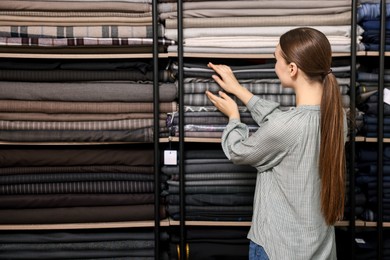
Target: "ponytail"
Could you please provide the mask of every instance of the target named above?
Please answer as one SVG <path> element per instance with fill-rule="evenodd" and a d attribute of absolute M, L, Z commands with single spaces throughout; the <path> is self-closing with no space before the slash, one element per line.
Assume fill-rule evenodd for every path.
<path fill-rule="evenodd" d="M 335 77 L 332 73 L 327 73 L 324 77 L 324 85 L 321 103 L 321 133 L 319 167 L 319 171 L 321 179 L 321 207 L 325 220 L 328 225 L 332 225 L 337 221 L 342 219 L 344 211 L 345 193 L 345 167 L 344 134 L 344 113 L 341 100 L 340 90 Z"/>

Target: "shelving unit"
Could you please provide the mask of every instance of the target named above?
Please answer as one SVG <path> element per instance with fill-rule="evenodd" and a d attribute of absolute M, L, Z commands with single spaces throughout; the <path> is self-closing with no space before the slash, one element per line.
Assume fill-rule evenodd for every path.
<path fill-rule="evenodd" d="M 182 1 L 178 1 L 178 51 L 174 53 L 159 53 L 157 44 L 153 44 L 153 53 L 141 53 L 79 54 L 27 53 L 0 53 L 0 58 L 58 59 L 152 59 L 154 63 L 154 106 L 154 146 L 155 158 L 159 158 L 164 146 L 171 142 L 178 146 L 179 158 L 183 158 L 184 153 L 190 143 L 198 143 L 206 145 L 217 144 L 221 142 L 221 138 L 206 138 L 186 137 L 182 135 L 178 137 L 158 137 L 159 129 L 158 121 L 159 115 L 158 102 L 159 98 L 158 79 L 158 67 L 159 61 L 172 59 L 177 61 L 179 66 L 178 78 L 183 80 L 183 69 L 184 59 L 246 59 L 250 60 L 273 59 L 273 54 L 221 54 L 199 53 L 184 53 L 183 48 L 183 33 L 182 14 L 183 10 Z M 49 230 L 90 229 L 113 229 L 147 227 L 154 230 L 156 247 L 155 252 L 156 257 L 161 250 L 159 237 L 162 227 L 169 229 L 170 227 L 179 228 L 181 238 L 180 243 L 180 258 L 185 260 L 186 244 L 186 227 L 219 227 L 223 226 L 248 228 L 252 222 L 244 221 L 187 221 L 184 213 L 185 203 L 183 198 L 185 197 L 184 182 L 180 182 L 180 205 L 181 211 L 180 220 L 164 219 L 159 219 L 160 179 L 160 162 L 156 159 L 155 166 L 155 210 L 155 220 L 145 221 L 86 223 L 44 224 L 0 225 L 0 230 L 4 231 L 15 230 Z M 377 222 L 364 221 L 353 218 L 354 214 L 355 197 L 353 193 L 355 182 L 351 181 L 351 219 L 338 222 L 335 227 L 347 228 L 350 232 L 351 256 L 355 254 L 354 250 L 356 229 L 375 228 L 377 232 L 378 246 L 378 255 L 382 257 L 383 249 L 383 228 L 389 228 L 390 224 L 379 217 Z M 350 172 L 354 170 L 355 150 L 355 143 L 378 143 L 379 165 L 383 165 L 382 150 L 384 143 L 390 143 L 390 138 L 383 138 L 383 127 L 380 127 L 378 138 L 351 135 L 349 142 L 353 143 L 349 151 L 351 158 Z M 385 52 L 383 48 L 379 52 L 367 51 L 356 51 L 356 43 L 353 43 L 351 53 L 334 53 L 333 57 L 351 57 L 351 63 L 355 64 L 357 59 L 363 57 L 379 57 L 381 69 L 380 78 L 383 78 L 384 58 L 390 56 L 390 52 Z M 38 146 L 45 145 L 57 146 L 76 145 L 88 146 L 121 144 L 122 145 L 131 145 L 138 142 L 45 142 L 41 143 L 35 142 L 0 142 L 0 145 L 34 145 Z M 183 82 L 179 80 L 179 111 L 183 111 L 183 96 L 181 92 Z M 154 29 L 157 25 L 157 1 L 153 1 L 154 22 Z M 351 102 L 354 111 L 356 94 L 354 88 L 351 88 Z M 355 85 L 356 77 L 355 68 L 352 68 L 351 86 Z M 184 178 L 184 172 L 183 163 L 179 160 L 180 178 Z M 352 14 L 356 17 L 356 3 L 352 0 L 353 8 Z M 154 42 L 157 43 L 157 31 L 153 31 Z M 378 190 L 380 195 L 383 187 L 379 181 Z M 379 214 L 383 209 L 382 203 L 378 203 Z M 179 132 L 184 133 L 183 123 L 179 127 Z M 180 112 L 180 122 L 184 121 L 184 115 Z M 381 80 L 379 89 L 383 90 L 384 84 Z M 356 26 L 356 19 L 354 17 L 351 26 Z M 379 178 L 384 175 L 380 169 L 378 173 Z"/>

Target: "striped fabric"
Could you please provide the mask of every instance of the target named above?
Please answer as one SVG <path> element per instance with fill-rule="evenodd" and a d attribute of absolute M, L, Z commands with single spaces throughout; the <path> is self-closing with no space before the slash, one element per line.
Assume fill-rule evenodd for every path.
<path fill-rule="evenodd" d="M 137 26 L 104 25 L 99 26 L 0 26 L 0 37 L 11 37 L 34 38 L 81 38 L 85 37 L 92 38 L 129 38 L 133 37 L 138 38 L 153 38 L 152 31 L 153 29 L 151 25 Z M 164 32 L 164 27 L 160 24 L 158 27 L 159 36 L 163 38 Z"/>
<path fill-rule="evenodd" d="M 48 194 L 55 193 L 59 194 L 68 193 L 146 193 L 154 191 L 154 181 L 86 181 L 84 182 L 56 182 L 33 184 L 35 183 L 22 184 L 18 184 L 0 185 L 0 194 L 5 194 L 9 195 L 16 194 Z"/>
<path fill-rule="evenodd" d="M 128 130 L 139 129 L 153 126 L 153 119 L 129 119 L 127 120 L 117 120 L 95 121 L 68 122 L 62 121 L 63 122 L 55 121 L 12 121 L 0 120 L 0 129 L 3 130 L 65 130 L 107 130 Z M 161 127 L 165 126 L 165 120 L 160 120 L 160 125 Z"/>
<path fill-rule="evenodd" d="M 78 38 L 32 38 L 10 37 L 0 37 L 0 46 L 24 46 L 47 47 L 58 47 L 85 46 L 149 46 L 153 45 L 153 38 L 90 38 L 86 37 Z M 166 45 L 166 46 L 175 44 L 175 41 L 160 38 L 158 41 L 160 45 Z"/>

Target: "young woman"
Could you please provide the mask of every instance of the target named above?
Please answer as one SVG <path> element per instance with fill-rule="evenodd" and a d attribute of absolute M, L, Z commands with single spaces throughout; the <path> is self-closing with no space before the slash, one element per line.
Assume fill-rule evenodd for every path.
<path fill-rule="evenodd" d="M 339 87 L 331 69 L 332 56 L 330 43 L 324 34 L 317 30 L 305 27 L 291 30 L 281 36 L 275 52 L 275 71 L 283 87 L 292 88 L 296 96 L 296 107 L 286 111 L 280 111 L 278 103 L 258 98 L 241 86 L 228 66 L 208 64 L 217 74 L 212 76 L 225 92 L 220 91 L 217 96 L 207 91 L 206 94 L 213 104 L 230 119 L 222 137 L 222 147 L 227 157 L 235 164 L 250 164 L 258 170 L 257 176 L 252 225 L 248 235 L 250 242 L 250 259 L 300 260 L 309 259 L 336 259 L 335 237 L 333 224 L 342 218 L 344 209 L 345 181 L 345 165 L 344 148 L 347 132 L 347 124 L 342 106 Z M 234 95 L 246 105 L 260 128 L 250 136 L 248 127 L 240 121 L 240 116 L 237 105 L 226 92 Z"/>

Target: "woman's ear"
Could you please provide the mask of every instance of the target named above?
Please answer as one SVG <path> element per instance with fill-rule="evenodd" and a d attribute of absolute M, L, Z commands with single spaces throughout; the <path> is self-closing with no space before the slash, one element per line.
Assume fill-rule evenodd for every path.
<path fill-rule="evenodd" d="M 297 65 L 293 62 L 291 62 L 288 67 L 289 68 L 289 72 L 291 77 L 296 76 L 296 75 L 298 71 L 298 69 Z"/>

